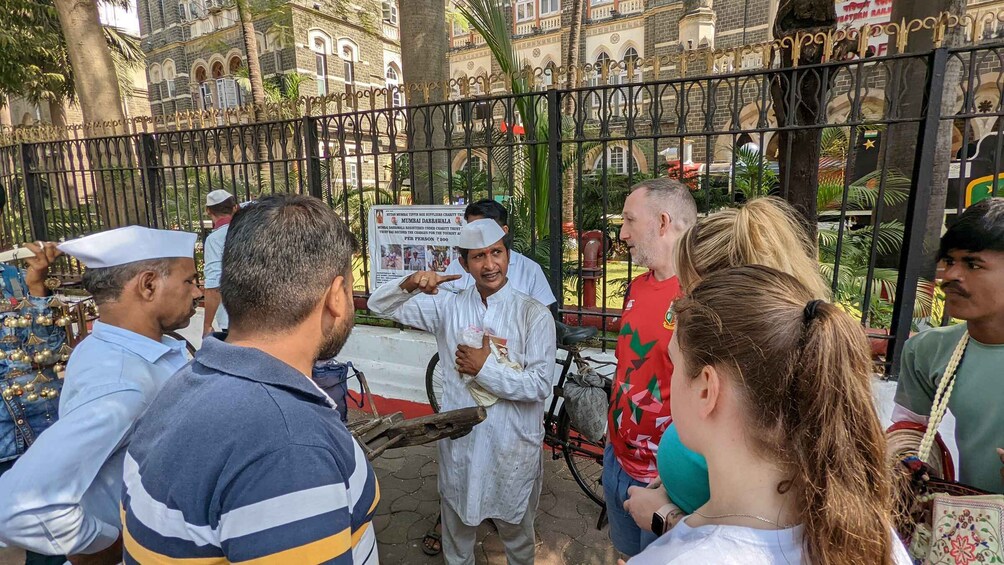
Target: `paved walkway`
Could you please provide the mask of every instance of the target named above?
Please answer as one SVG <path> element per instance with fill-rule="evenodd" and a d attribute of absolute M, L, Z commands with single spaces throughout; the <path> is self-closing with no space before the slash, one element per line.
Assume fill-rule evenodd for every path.
<path fill-rule="evenodd" d="M 424 534 L 434 523 L 439 511 L 439 499 L 437 491 L 438 453 L 434 444 L 389 451 L 373 462 L 380 482 L 381 498 L 375 522 L 381 562 L 422 565 L 443 563 L 442 556 L 428 557 L 422 551 L 421 545 Z M 575 565 L 614 564 L 618 558 L 608 538 L 608 527 L 597 531 L 596 526 L 600 508 L 582 492 L 571 476 L 563 459 L 551 460 L 549 450 L 545 455 L 544 471 L 545 475 L 536 523 L 537 539 L 536 563 L 542 565 Z M 475 555 L 478 564 L 505 565 L 504 550 L 498 535 L 489 524 L 483 524 L 479 531 Z"/>

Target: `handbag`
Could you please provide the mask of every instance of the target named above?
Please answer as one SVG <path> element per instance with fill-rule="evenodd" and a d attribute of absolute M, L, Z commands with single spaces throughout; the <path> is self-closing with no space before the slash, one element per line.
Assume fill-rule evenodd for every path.
<path fill-rule="evenodd" d="M 900 461 L 900 534 L 908 544 L 910 554 L 916 563 L 923 565 L 960 565 L 972 563 L 1004 563 L 1004 495 L 993 494 L 954 481 L 951 460 L 943 443 L 937 436 L 937 430 L 948 408 L 949 399 L 957 379 L 957 371 L 969 341 L 969 335 L 967 331 L 954 350 L 934 397 L 928 425 L 924 432 L 915 456 L 908 456 Z M 902 442 L 903 433 L 890 436 L 891 454 L 908 454 L 908 450 L 895 448 Z M 941 456 L 931 460 L 932 450 L 937 443 Z M 893 434 L 911 430 L 901 428 L 891 430 Z"/>

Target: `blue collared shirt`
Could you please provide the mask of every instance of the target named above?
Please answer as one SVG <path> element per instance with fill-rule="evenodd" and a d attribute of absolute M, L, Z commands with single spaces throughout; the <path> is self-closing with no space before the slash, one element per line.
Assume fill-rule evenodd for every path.
<path fill-rule="evenodd" d="M 228 223 L 213 232 L 206 239 L 204 249 L 204 286 L 209 289 L 218 289 L 221 283 L 222 271 L 222 261 L 225 243 L 229 227 Z M 221 330 L 227 329 L 229 324 L 228 315 L 221 303 L 215 314 L 215 320 L 217 327 Z"/>
<path fill-rule="evenodd" d="M 108 547 L 118 538 L 121 527 L 119 508 L 122 486 L 123 460 L 133 424 L 150 405 L 168 378 L 187 363 L 184 343 L 167 337 L 158 342 L 118 327 L 96 321 L 93 331 L 73 352 L 68 363 L 59 406 L 59 420 L 46 430 L 7 473 L 0 477 L 0 541 L 44 554 L 65 555 L 96 552 Z"/>
<path fill-rule="evenodd" d="M 259 349 L 236 346 L 208 336 L 192 362 L 172 378 L 149 411 L 138 422 L 124 462 L 123 541 L 126 563 L 162 563 L 191 560 L 201 563 L 299 563 L 378 564 L 373 517 L 379 499 L 376 478 L 362 449 L 341 422 L 328 397 L 304 374 Z"/>

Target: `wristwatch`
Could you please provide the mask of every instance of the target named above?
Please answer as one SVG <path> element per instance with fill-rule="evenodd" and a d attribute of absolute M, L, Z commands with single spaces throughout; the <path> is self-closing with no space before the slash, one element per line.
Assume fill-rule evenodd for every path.
<path fill-rule="evenodd" d="M 673 503 L 667 503 L 654 513 L 652 519 L 652 532 L 658 536 L 662 535 L 676 524 L 679 519 L 683 514 Z"/>

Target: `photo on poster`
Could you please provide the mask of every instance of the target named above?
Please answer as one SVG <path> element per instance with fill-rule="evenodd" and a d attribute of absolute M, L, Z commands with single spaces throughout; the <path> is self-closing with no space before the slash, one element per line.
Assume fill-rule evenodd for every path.
<path fill-rule="evenodd" d="M 425 246 L 417 245 L 406 245 L 404 248 L 404 269 L 408 271 L 418 271 L 427 270 L 426 259 Z"/>
<path fill-rule="evenodd" d="M 453 260 L 451 254 L 451 250 L 450 246 L 427 246 L 427 265 L 430 270 L 437 272 L 445 272 Z"/>
<path fill-rule="evenodd" d="M 401 244 L 385 244 L 380 246 L 380 269 L 400 271 L 404 270 L 403 252 Z"/>

